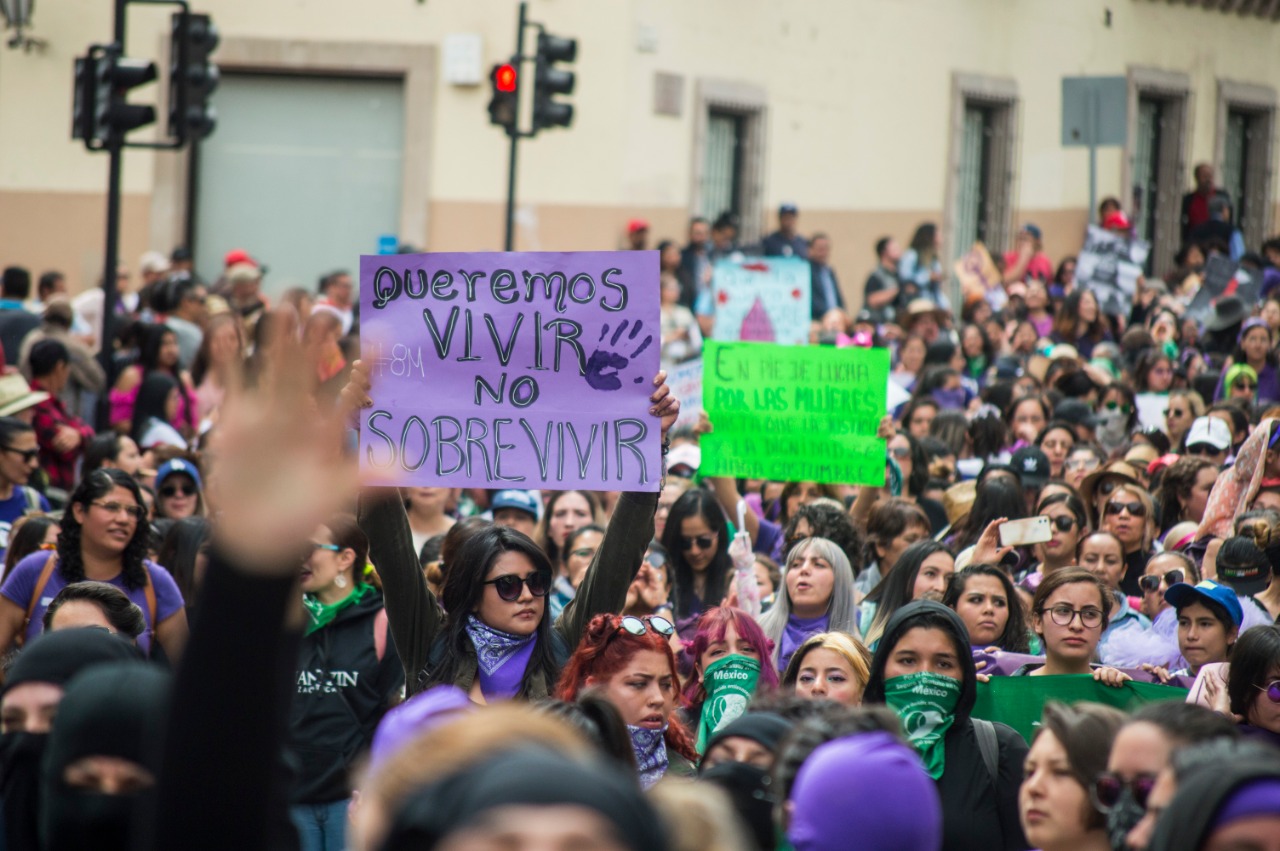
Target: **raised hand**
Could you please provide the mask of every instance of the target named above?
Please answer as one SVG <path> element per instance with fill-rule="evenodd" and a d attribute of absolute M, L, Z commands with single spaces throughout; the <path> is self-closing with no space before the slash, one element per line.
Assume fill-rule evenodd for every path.
<path fill-rule="evenodd" d="M 665 443 L 669 429 L 673 426 L 679 415 L 680 403 L 671 392 L 669 387 L 666 383 L 667 373 L 661 370 L 654 378 L 652 383 L 657 388 L 650 397 L 651 406 L 649 414 L 659 417 L 661 421 L 661 434 L 663 442 Z"/>

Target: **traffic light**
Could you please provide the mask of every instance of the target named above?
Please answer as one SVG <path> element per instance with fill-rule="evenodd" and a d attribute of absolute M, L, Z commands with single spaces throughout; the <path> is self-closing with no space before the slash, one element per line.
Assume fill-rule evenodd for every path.
<path fill-rule="evenodd" d="M 493 66 L 490 75 L 492 96 L 488 106 L 491 123 L 505 128 L 509 134 L 515 131 L 518 97 L 518 71 L 514 64 L 507 63 Z"/>
<path fill-rule="evenodd" d="M 181 12 L 173 14 L 171 26 L 168 133 L 183 143 L 189 138 L 201 138 L 210 134 L 216 126 L 216 111 L 209 100 L 219 81 L 219 69 L 209 58 L 219 42 L 218 31 L 207 14 Z"/>
<path fill-rule="evenodd" d="M 86 57 L 76 59 L 72 138 L 82 138 L 88 148 L 95 149 L 103 147 L 113 140 L 122 142 L 126 133 L 155 122 L 155 110 L 151 105 L 131 104 L 127 99 L 130 91 L 155 80 L 157 76 L 155 62 L 124 57 L 118 45 L 94 45 Z"/>
<path fill-rule="evenodd" d="M 570 70 L 554 67 L 557 62 L 572 63 L 576 58 L 576 40 L 540 32 L 538 38 L 532 127 L 534 132 L 549 127 L 568 127 L 572 123 L 574 110 L 572 104 L 555 100 L 554 95 L 567 95 L 573 93 L 576 75 Z"/>

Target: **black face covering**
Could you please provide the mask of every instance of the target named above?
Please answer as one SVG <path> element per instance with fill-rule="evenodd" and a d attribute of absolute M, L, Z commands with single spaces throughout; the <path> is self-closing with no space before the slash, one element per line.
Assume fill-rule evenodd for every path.
<path fill-rule="evenodd" d="M 1122 788 L 1118 802 L 1107 812 L 1107 828 L 1110 844 L 1113 851 L 1127 851 L 1130 847 L 1126 841 L 1127 835 L 1145 815 L 1145 810 L 1135 799 L 1132 789 L 1127 784 Z"/>
<path fill-rule="evenodd" d="M 141 663 L 104 665 L 80 675 L 69 684 L 50 735 L 42 769 L 40 827 L 44 851 L 128 851 L 137 822 L 150 814 L 155 790 L 113 795 L 71 787 L 63 779 L 67 767 L 85 757 L 106 756 L 132 761 L 153 774 L 158 774 L 162 728 L 166 713 L 170 677 L 164 672 Z"/>
<path fill-rule="evenodd" d="M 30 642 L 14 663 L 7 676 L 6 693 L 25 683 L 46 683 L 62 687 L 79 672 L 93 665 L 140 658 L 135 648 L 123 640 L 97 629 L 71 629 L 42 635 Z M 41 763 L 49 735 L 13 731 L 0 736 L 0 787 L 3 793 L 5 837 L 7 851 L 39 851 L 38 826 Z"/>
<path fill-rule="evenodd" d="M 777 846 L 773 820 L 773 811 L 776 799 L 771 790 L 771 778 L 767 770 L 745 763 L 728 762 L 719 764 L 702 773 L 700 779 L 718 785 L 728 793 L 736 810 L 751 833 L 759 851 L 769 851 Z"/>

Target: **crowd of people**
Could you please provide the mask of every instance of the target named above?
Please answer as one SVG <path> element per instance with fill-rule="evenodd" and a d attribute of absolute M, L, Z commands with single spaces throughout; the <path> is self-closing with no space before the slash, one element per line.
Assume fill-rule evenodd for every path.
<path fill-rule="evenodd" d="M 400 849 L 885 849 L 1276 849 L 1280 828 L 1280 399 L 1268 394 L 1280 356 L 1280 293 L 1219 299 L 1205 323 L 1188 318 L 1186 288 L 1146 283 L 1129 316 L 1109 315 L 1035 251 L 1038 234 L 1025 228 L 996 295 L 966 296 L 957 322 L 937 258 L 937 230 L 924 226 L 907 253 L 885 240 L 865 308 L 837 331 L 889 349 L 902 401 L 881 420 L 886 472 L 878 485 L 723 478 L 701 473 L 699 442 L 715 420 L 676 428 L 680 406 L 661 372 L 653 378 L 649 415 L 661 426 L 665 474 L 657 493 L 359 487 L 351 431 L 378 391 L 371 369 L 360 361 L 351 275 L 338 271 L 273 303 L 261 292 L 262 265 L 246 252 L 230 252 L 220 281 L 204 284 L 176 254 L 144 258 L 145 285 L 106 307 L 99 289 L 68 301 L 41 278 L 41 313 L 30 313 L 30 275 L 6 269 L 0 332 L 18 370 L 0 378 L 0 517 L 5 525 L 0 647 L 11 655 L 0 697 L 0 770 L 4 847 L 24 851 L 145 848 Z M 709 332 L 702 254 L 663 249 L 663 304 L 688 312 L 686 345 Z M 1046 700 L 1030 738 L 979 710 L 981 696 L 1000 677 L 1041 687 Z M 761 249 L 825 263 L 820 237 L 800 238 L 790 205 Z M 1053 700 L 1059 683 L 1116 695 L 1147 683 L 1142 701 Z M 844 310 L 815 267 L 816 336 Z M 91 333 L 109 308 L 120 331 L 105 344 Z M 732 222 L 718 222 L 698 243 L 717 245 Z"/>

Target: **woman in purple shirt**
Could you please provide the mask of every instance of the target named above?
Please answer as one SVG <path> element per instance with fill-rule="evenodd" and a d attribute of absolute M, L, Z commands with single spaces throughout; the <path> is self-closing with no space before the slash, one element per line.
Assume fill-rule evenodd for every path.
<path fill-rule="evenodd" d="M 115 468 L 102 468 L 85 477 L 72 495 L 54 554 L 39 550 L 18 563 L 0 587 L 0 648 L 7 648 L 21 631 L 28 640 L 39 634 L 44 611 L 63 586 L 86 580 L 102 581 L 120 588 L 143 611 L 148 630 L 138 637 L 139 648 L 150 656 L 154 636 L 171 662 L 177 662 L 189 630 L 182 596 L 169 572 L 147 559 L 151 534 L 140 489 L 132 477 Z"/>

